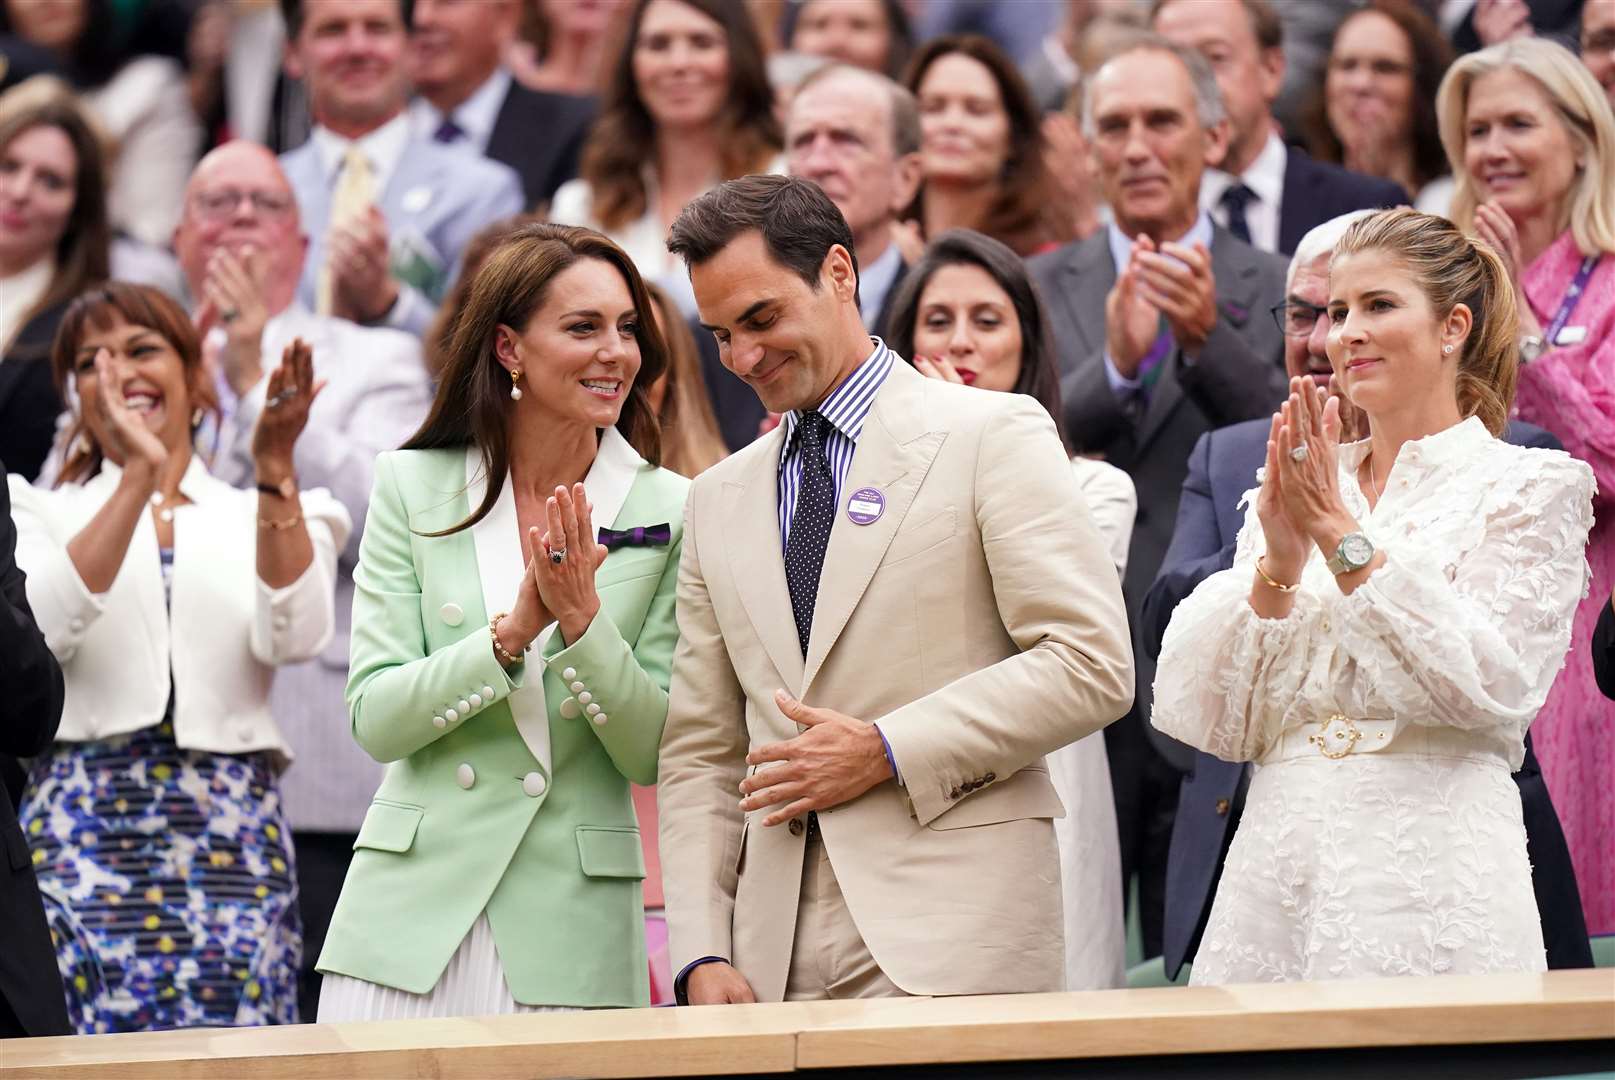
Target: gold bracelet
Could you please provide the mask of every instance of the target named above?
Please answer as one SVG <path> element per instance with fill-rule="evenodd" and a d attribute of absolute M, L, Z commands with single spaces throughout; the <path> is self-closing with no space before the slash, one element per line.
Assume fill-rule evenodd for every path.
<path fill-rule="evenodd" d="M 1255 569 L 1260 578 L 1270 587 L 1282 593 L 1288 594 L 1296 591 L 1299 587 L 1300 581 L 1287 585 L 1280 583 L 1267 574 L 1262 564 L 1265 556 L 1260 556 L 1255 563 Z"/>
<path fill-rule="evenodd" d="M 289 518 L 283 519 L 268 519 L 260 516 L 257 521 L 259 527 L 269 529 L 273 531 L 281 531 L 291 529 L 302 523 L 304 519 L 303 514 L 299 513 Z"/>
<path fill-rule="evenodd" d="M 490 620 L 489 627 L 491 640 L 497 658 L 505 665 L 514 665 L 524 661 L 526 648 L 522 650 L 523 656 L 514 655 L 504 648 L 497 635 L 497 627 L 500 620 L 508 615 L 508 611 L 495 614 Z"/>

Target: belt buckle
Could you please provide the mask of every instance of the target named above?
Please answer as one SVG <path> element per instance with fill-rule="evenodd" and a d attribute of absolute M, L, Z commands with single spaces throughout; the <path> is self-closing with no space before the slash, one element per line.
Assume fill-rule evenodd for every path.
<path fill-rule="evenodd" d="M 1317 747 L 1324 757 L 1335 760 L 1347 757 L 1364 734 L 1356 726 L 1352 719 L 1338 712 L 1327 718 L 1318 732 L 1308 736 L 1308 741 Z M 1337 722 L 1344 727 L 1335 728 Z"/>

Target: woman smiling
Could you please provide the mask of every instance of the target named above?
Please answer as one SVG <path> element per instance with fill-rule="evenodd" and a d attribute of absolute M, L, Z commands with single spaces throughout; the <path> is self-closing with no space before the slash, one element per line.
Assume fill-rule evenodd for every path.
<path fill-rule="evenodd" d="M 1232 568 L 1208 577 L 1174 612 L 1159 659 L 1152 721 L 1162 732 L 1229 761 L 1258 761 L 1194 967 L 1193 983 L 1213 983 L 1545 970 L 1543 937 L 1532 886 L 1519 792 L 1509 776 L 1524 760 L 1524 737 L 1560 669 L 1588 574 L 1583 552 L 1592 519 L 1593 471 L 1562 452 L 1520 448 L 1502 441 L 1516 374 L 1514 291 L 1502 260 L 1488 245 L 1465 238 L 1446 220 L 1406 209 L 1376 213 L 1352 226 L 1335 250 L 1330 272 L 1328 355 L 1346 397 L 1370 417 L 1370 438 L 1338 447 L 1340 401 L 1302 377 L 1273 419 L 1265 468 L 1252 495 Z"/>

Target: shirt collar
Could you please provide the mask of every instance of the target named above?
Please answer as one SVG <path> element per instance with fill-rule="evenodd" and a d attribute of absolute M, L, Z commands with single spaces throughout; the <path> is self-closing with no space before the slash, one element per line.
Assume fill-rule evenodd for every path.
<path fill-rule="evenodd" d="M 873 348 L 871 354 L 832 391 L 818 409 L 834 428 L 856 445 L 877 393 L 891 371 L 895 357 L 880 338 L 872 338 Z M 793 446 L 801 410 L 793 410 L 784 416 L 785 435 L 781 461 Z"/>
<path fill-rule="evenodd" d="M 403 155 L 410 137 L 410 121 L 407 112 L 401 111 L 390 120 L 355 140 L 345 138 L 322 126 L 315 126 L 310 136 L 313 143 L 328 186 L 336 183 L 349 146 L 356 144 L 369 160 L 375 179 L 375 189 L 379 196 Z"/>
<path fill-rule="evenodd" d="M 865 267 L 860 275 L 861 312 L 867 325 L 873 325 L 873 321 L 879 316 L 881 308 L 897 277 L 902 265 L 901 251 L 895 243 L 889 243 L 885 251 Z"/>
<path fill-rule="evenodd" d="M 1127 235 L 1113 222 L 1107 226 L 1110 249 L 1116 270 L 1119 275 L 1129 259 L 1134 238 Z M 1202 210 L 1191 228 L 1174 242 L 1186 246 L 1191 246 L 1195 243 L 1201 243 L 1209 252 L 1212 246 L 1213 230 L 1209 216 Z"/>
<path fill-rule="evenodd" d="M 199 505 L 210 501 L 222 492 L 234 490 L 210 475 L 201 454 L 194 451 L 178 486 L 179 493 L 192 502 Z M 121 467 L 109 460 L 103 459 L 96 477 L 86 481 L 85 486 L 115 487 L 121 475 Z"/>
<path fill-rule="evenodd" d="M 1274 207 L 1281 204 L 1288 155 L 1285 145 L 1276 133 L 1270 132 L 1261 152 L 1248 168 L 1237 177 L 1238 181 L 1244 183 L 1256 196 L 1260 203 Z M 1212 169 L 1204 174 L 1201 191 L 1201 205 L 1205 210 L 1217 205 L 1225 191 L 1236 182 L 1236 177 L 1221 170 Z"/>
<path fill-rule="evenodd" d="M 481 150 L 485 150 L 495 124 L 512 84 L 512 78 L 507 70 L 501 66 L 465 100 L 449 111 L 458 127 L 465 132 L 468 139 Z M 410 109 L 415 136 L 430 140 L 447 115 L 423 97 L 418 96 L 412 101 Z"/>
<path fill-rule="evenodd" d="M 1479 417 L 1473 415 L 1448 428 L 1403 444 L 1394 462 L 1395 467 L 1407 466 L 1418 469 L 1438 466 L 1468 456 L 1473 449 L 1495 438 Z M 1340 446 L 1339 460 L 1349 471 L 1356 472 L 1372 448 L 1371 438 Z"/>

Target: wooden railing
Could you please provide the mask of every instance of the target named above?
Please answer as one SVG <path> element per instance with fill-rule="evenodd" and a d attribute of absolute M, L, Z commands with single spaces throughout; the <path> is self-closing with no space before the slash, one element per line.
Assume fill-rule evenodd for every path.
<path fill-rule="evenodd" d="M 1615 1069 L 1615 970 L 1589 970 L 1534 976 L 1461 977 L 959 998 L 794 1003 L 716 1008 L 659 1009 L 247 1029 L 209 1029 L 0 1042 L 0 1080 L 45 1077 L 61 1080 L 147 1080 L 298 1078 L 515 1077 L 621 1077 L 777 1074 L 809 1070 L 853 1076 L 895 1065 L 957 1066 L 969 1063 L 1001 1063 L 1210 1054 L 1262 1054 L 1390 1048 L 1530 1046 L 1551 1075 L 1550 1046 L 1588 1061 L 1608 1050 Z"/>

